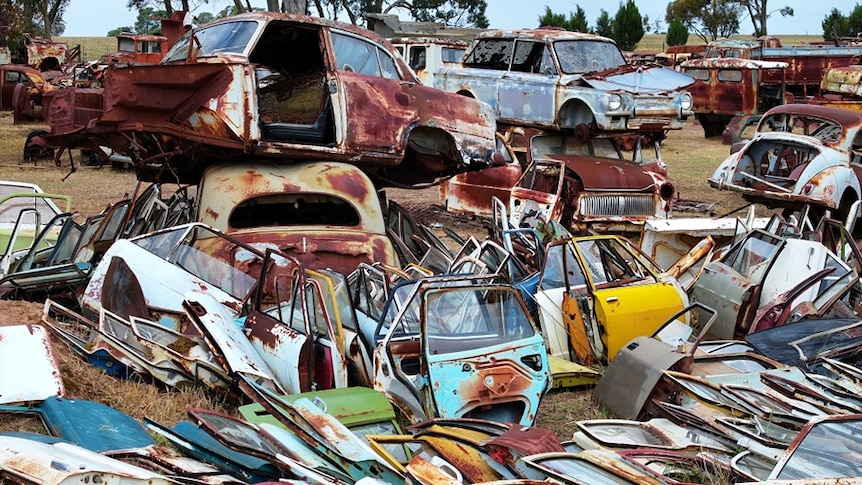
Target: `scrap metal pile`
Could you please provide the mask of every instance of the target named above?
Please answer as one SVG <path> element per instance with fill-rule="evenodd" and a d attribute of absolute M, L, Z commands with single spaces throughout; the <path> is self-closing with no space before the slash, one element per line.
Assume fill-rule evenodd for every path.
<path fill-rule="evenodd" d="M 674 193 L 656 149 L 665 129 L 684 123 L 690 99 L 676 89 L 688 79 L 674 76 L 672 86 L 645 85 L 637 94 L 592 93 L 614 105 L 666 101 L 673 107 L 642 112 L 662 119 L 629 120 L 642 130 L 582 119 L 568 132 L 548 132 L 548 121 L 498 131 L 488 104 L 421 86 L 389 44 L 354 27 L 297 16 L 260 13 L 223 19 L 186 34 L 157 66 L 111 67 L 102 88 L 56 90 L 46 108 L 52 129 L 41 141 L 61 149 L 105 147 L 128 158 L 139 180 L 132 194 L 81 224 L 34 186 L 12 183 L 0 205 L 0 222 L 10 229 L 2 259 L 1 297 L 44 302 L 43 324 L 0 326 L 0 366 L 33 369 L 0 379 L 0 412 L 39 415 L 47 434 L 0 433 L 0 478 L 27 483 L 353 483 L 727 483 L 772 481 L 860 483 L 862 474 L 861 253 L 846 224 L 803 211 L 790 219 L 668 219 Z M 144 380 L 167 389 L 197 388 L 242 403 L 236 416 L 189 408 L 189 419 L 171 426 L 149 420 L 140 422 L 99 403 L 67 398 L 49 335 L 112 377 Z M 420 187 L 518 159 L 518 152 L 531 155 L 507 201 L 489 197 L 484 208 L 492 220 L 487 238 L 464 237 L 449 229 L 444 240 L 378 189 L 389 186 Z M 542 398 L 553 388 L 594 386 L 596 400 L 619 418 L 581 421 L 571 439 L 534 426 Z M 544 43 L 552 33 L 533 35 L 483 35 L 468 55 L 489 71 L 494 45 L 536 42 L 529 74 L 569 74 Z M 589 89 L 642 79 L 645 71 L 606 65 L 605 74 L 590 74 Z M 571 235 L 569 229 L 642 226 L 638 245 L 616 234 Z M 574 61 L 581 40 L 604 52 L 613 44 L 593 36 L 560 38 Z M 617 136 L 634 131 L 633 148 L 624 151 Z M 855 221 L 859 204 L 850 205 L 847 221 Z M 411 423 L 402 430 L 395 413 Z"/>

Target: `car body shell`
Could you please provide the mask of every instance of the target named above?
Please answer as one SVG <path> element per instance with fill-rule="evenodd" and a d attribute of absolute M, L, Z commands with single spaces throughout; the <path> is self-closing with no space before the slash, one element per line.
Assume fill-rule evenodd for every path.
<path fill-rule="evenodd" d="M 862 114 L 847 110 L 822 106 L 793 104 L 775 107 L 764 115 L 753 138 L 723 161 L 708 180 L 711 187 L 738 192 L 749 201 L 762 203 L 770 207 L 782 207 L 797 210 L 806 204 L 846 212 L 862 193 L 860 153 L 862 146 Z M 793 131 L 785 131 L 787 118 L 795 122 Z"/>
<path fill-rule="evenodd" d="M 691 98 L 683 89 L 695 81 L 687 75 L 662 67 L 629 66 L 612 39 L 594 35 L 547 28 L 508 31 L 500 30 L 482 32 L 468 49 L 461 66 L 445 68 L 435 73 L 435 86 L 451 92 L 459 92 L 490 104 L 500 122 L 554 129 L 573 128 L 582 124 L 601 131 L 656 131 L 682 128 L 686 118 L 691 114 Z"/>
<path fill-rule="evenodd" d="M 47 81 L 43 74 L 34 68 L 20 65 L 6 64 L 8 65 L 0 65 L 0 111 L 14 111 L 15 122 L 28 119 L 39 121 L 43 120 L 43 94 L 52 91 L 56 88 Z"/>
<path fill-rule="evenodd" d="M 61 90 L 48 104 L 46 120 L 52 128 L 46 140 L 57 146 L 101 145 L 132 157 L 140 180 L 158 180 L 170 166 L 172 179 L 194 184 L 202 171 L 210 163 L 252 154 L 264 157 L 345 161 L 364 167 L 382 184 L 410 185 L 437 181 L 438 177 L 491 165 L 493 157 L 495 121 L 488 105 L 422 85 L 391 45 L 373 33 L 350 25 L 314 17 L 267 12 L 254 12 L 219 19 L 192 31 L 177 41 L 158 66 L 111 66 L 105 75 L 104 89 Z M 156 132 L 159 140 L 148 141 Z"/>
<path fill-rule="evenodd" d="M 509 218 L 512 227 L 537 227 L 540 221 L 557 221 L 570 230 L 578 232 L 593 230 L 605 232 L 639 232 L 646 219 L 665 219 L 670 217 L 675 190 L 660 159 L 642 164 L 623 159 L 613 140 L 596 138 L 570 148 L 571 136 L 537 135 L 530 139 L 531 162 L 523 171 L 520 179 L 511 189 L 509 200 Z"/>
<path fill-rule="evenodd" d="M 374 352 L 374 388 L 383 392 L 413 423 L 436 417 L 450 418 L 471 417 L 533 425 L 541 396 L 551 388 L 550 371 L 543 337 L 536 329 L 519 292 L 511 285 L 493 282 L 493 278 L 470 275 L 450 275 L 421 278 L 400 283 L 392 289 L 372 336 L 376 344 Z"/>
<path fill-rule="evenodd" d="M 224 232 L 245 243 L 262 248 L 274 247 L 297 258 L 307 267 L 313 269 L 329 268 L 348 275 L 362 262 L 399 265 L 392 241 L 388 236 L 382 207 L 373 183 L 360 169 L 351 164 L 331 162 L 297 162 L 289 164 L 268 163 L 264 160 L 258 163 L 236 163 L 213 166 L 204 172 L 199 189 L 197 220 Z"/>

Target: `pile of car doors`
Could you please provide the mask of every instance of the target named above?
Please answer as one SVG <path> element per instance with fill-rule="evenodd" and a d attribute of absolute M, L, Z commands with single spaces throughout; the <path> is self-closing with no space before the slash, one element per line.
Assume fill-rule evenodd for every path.
<path fill-rule="evenodd" d="M 188 419 L 169 426 L 147 418 L 142 422 L 104 404 L 65 397 L 46 331 L 38 325 L 0 326 L 0 359 L 16 359 L 35 371 L 30 378 L 4 383 L 0 413 L 32 417 L 44 425 L 43 433 L 0 433 L 0 477 L 17 482 L 44 484 L 104 480 L 121 477 L 124 483 L 158 484 L 181 483 L 241 484 L 291 480 L 321 484 L 367 482 L 386 484 L 415 483 L 484 483 L 506 480 L 510 483 L 636 483 L 734 483 L 765 480 L 792 480 L 796 483 L 823 483 L 815 480 L 840 479 L 835 483 L 855 483 L 860 473 L 862 413 L 839 412 L 768 394 L 767 387 L 781 381 L 780 368 L 762 371 L 764 386 L 737 384 L 742 373 L 711 386 L 735 414 L 709 416 L 692 410 L 691 403 L 667 404 L 668 416 L 645 420 L 605 419 L 578 421 L 575 433 L 562 441 L 551 430 L 473 418 L 434 418 L 401 429 L 392 407 L 381 393 L 364 387 L 281 395 L 243 375 L 237 383 L 255 402 L 241 407 L 237 416 L 196 408 L 187 409 Z M 710 399 L 710 382 L 684 378 L 682 373 L 667 374 L 685 385 L 688 400 Z M 655 339 L 669 340 L 680 335 L 680 327 L 663 328 Z M 834 392 L 848 380 L 836 376 L 831 382 Z M 768 419 L 757 417 L 768 411 L 774 412 Z"/>
<path fill-rule="evenodd" d="M 7 299 L 21 299 L 40 302 L 49 297 L 74 306 L 82 288 L 87 284 L 94 267 L 115 240 L 134 236 L 190 220 L 191 200 L 193 196 L 184 187 L 174 191 L 169 195 L 163 194 L 161 185 L 138 183 L 132 196 L 127 196 L 110 206 L 106 210 L 79 223 L 69 209 L 70 202 L 67 196 L 36 193 L 42 202 L 31 204 L 30 208 L 15 206 L 15 200 L 19 200 L 23 193 L 8 194 L 20 198 L 6 200 L 2 212 L 11 218 L 10 238 L 3 256 L 3 276 L 0 280 L 0 297 Z M 66 199 L 66 211 L 62 212 L 49 200 Z"/>
<path fill-rule="evenodd" d="M 805 336 L 794 344 L 800 353 L 815 354 L 816 366 L 788 365 L 781 356 L 744 341 L 717 341 L 706 340 L 719 320 L 715 310 L 698 303 L 685 310 L 700 315 L 692 327 L 672 318 L 651 336 L 634 338 L 610 364 L 595 390 L 595 398 L 623 420 L 578 423 L 583 433 L 575 432 L 575 441 L 586 447 L 610 447 L 616 449 L 639 449 L 629 453 L 639 456 L 643 463 L 655 459 L 654 466 L 669 467 L 680 456 L 667 452 L 697 449 L 699 458 L 708 460 L 711 467 L 739 481 L 829 479 L 860 476 L 859 458 L 862 451 L 856 443 L 862 407 L 858 392 L 862 370 L 847 362 L 816 354 Z M 821 339 L 814 346 L 823 351 L 835 342 Z M 833 464 L 817 443 L 837 453 Z M 853 323 L 845 325 L 844 337 L 857 333 L 846 328 L 860 325 L 857 318 Z M 852 341 L 845 338 L 842 343 L 854 346 L 858 355 L 859 339 Z M 672 436 L 685 436 L 689 443 L 682 443 Z M 689 451 L 681 454 L 691 460 L 695 454 Z M 806 322 L 787 323 L 788 329 Z"/>
<path fill-rule="evenodd" d="M 550 387 L 550 371 L 542 335 L 536 329 L 520 290 L 493 275 L 407 276 L 399 286 L 386 285 L 381 299 L 365 273 L 350 275 L 356 286 L 348 287 L 348 277 L 333 271 L 305 269 L 298 260 L 272 249 L 262 252 L 201 223 L 188 223 L 114 242 L 96 265 L 74 309 L 50 298 L 46 301 L 43 321 L 79 355 L 116 376 L 141 376 L 169 387 L 201 386 L 215 390 L 235 391 L 241 378 L 252 381 L 270 391 L 286 394 L 363 385 L 380 389 L 414 422 L 433 417 L 479 417 L 532 425 L 542 396 Z M 363 302 L 371 301 L 383 307 L 367 308 Z"/>

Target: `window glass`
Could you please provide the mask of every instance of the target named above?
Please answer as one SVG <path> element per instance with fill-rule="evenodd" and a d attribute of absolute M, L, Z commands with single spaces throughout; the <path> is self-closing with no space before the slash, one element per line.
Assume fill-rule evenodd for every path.
<path fill-rule="evenodd" d="M 600 71 L 621 66 L 627 64 L 617 45 L 609 42 L 580 40 L 554 42 L 554 49 L 557 55 L 561 69 L 564 73 L 571 74 Z"/>
<path fill-rule="evenodd" d="M 378 63 L 376 49 L 374 45 L 356 38 L 337 33 L 333 33 L 332 37 L 335 51 L 336 64 L 339 70 L 381 77 L 381 72 Z"/>
<path fill-rule="evenodd" d="M 258 22 L 250 21 L 239 21 L 218 24 L 188 33 L 184 36 L 168 51 L 161 63 L 167 63 L 186 59 L 193 33 L 194 41 L 193 56 L 198 57 L 205 57 L 224 52 L 243 53 L 249 45 L 250 41 L 258 26 Z"/>
<path fill-rule="evenodd" d="M 708 81 L 710 77 L 709 70 L 705 69 L 691 68 L 685 68 L 684 73 L 696 79 L 704 81 Z"/>
<path fill-rule="evenodd" d="M 443 62 L 460 62 L 462 59 L 466 50 L 465 48 L 442 47 L 442 58 Z"/>
<path fill-rule="evenodd" d="M 389 53 L 379 47 L 377 50 L 379 58 L 382 77 L 389 79 L 400 79 L 395 60 L 391 57 Z"/>
<path fill-rule="evenodd" d="M 477 42 L 472 50 L 468 53 L 464 59 L 464 65 L 467 67 L 472 67 L 484 69 L 503 70 L 507 70 L 511 58 L 514 41 L 511 39 L 484 39 Z"/>
<path fill-rule="evenodd" d="M 412 69 L 417 70 L 426 68 L 426 55 L 427 55 L 425 46 L 413 46 L 410 50 L 410 57 L 409 64 Z"/>
<path fill-rule="evenodd" d="M 742 78 L 742 72 L 739 70 L 733 70 L 723 69 L 718 71 L 717 76 L 718 81 L 730 82 L 741 82 Z"/>
<path fill-rule="evenodd" d="M 544 43 L 537 42 L 517 41 L 515 46 L 511 69 L 513 71 L 532 73 L 537 73 L 541 72 L 543 55 L 547 48 Z"/>

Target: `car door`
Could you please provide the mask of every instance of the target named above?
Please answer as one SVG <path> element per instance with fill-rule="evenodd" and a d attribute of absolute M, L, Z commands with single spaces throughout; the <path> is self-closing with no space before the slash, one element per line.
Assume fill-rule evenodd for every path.
<path fill-rule="evenodd" d="M 337 136 L 342 145 L 358 152 L 367 151 L 397 155 L 405 149 L 406 131 L 417 119 L 417 109 L 413 89 L 417 83 L 414 79 L 402 80 L 395 60 L 382 46 L 349 33 L 332 30 L 331 34 L 332 50 L 332 60 L 335 64 L 329 71 L 329 86 L 335 108 Z"/>
<path fill-rule="evenodd" d="M 783 244 L 781 239 L 765 231 L 754 230 L 743 240 L 731 249 L 719 260 L 710 262 L 704 266 L 703 271 L 691 291 L 691 299 L 717 310 L 718 319 L 712 329 L 712 337 L 719 339 L 733 339 L 739 321 L 743 321 L 757 309 L 759 300 L 759 289 L 764 272 L 758 269 L 768 264 Z"/>
<path fill-rule="evenodd" d="M 546 337 L 551 355 L 589 366 L 593 361 L 593 353 L 587 331 L 587 324 L 593 321 L 591 292 L 571 240 L 553 242 L 547 246 L 544 265 L 536 297 L 542 330 Z"/>
<path fill-rule="evenodd" d="M 588 333 L 592 335 L 595 347 L 601 346 L 601 353 L 596 353 L 603 359 L 612 360 L 618 351 L 636 337 L 650 335 L 669 318 L 683 308 L 688 302 L 679 285 L 662 279 L 657 270 L 649 265 L 624 239 L 612 237 L 590 237 L 576 238 L 575 243 L 579 258 L 587 276 L 592 292 L 595 316 Z"/>
<path fill-rule="evenodd" d="M 522 40 L 516 40 L 510 69 L 501 76 L 498 87 L 499 119 L 521 123 L 552 123 L 555 118 L 556 85 L 559 75 L 549 48 L 545 43 Z"/>
<path fill-rule="evenodd" d="M 314 366 L 311 345 L 311 336 L 308 309 L 305 301 L 304 278 L 299 263 L 293 259 L 279 253 L 268 251 L 264 261 L 264 271 L 259 282 L 253 309 L 243 323 L 243 330 L 251 344 L 284 386 L 288 393 L 305 392 L 313 389 L 313 381 L 312 370 Z"/>
<path fill-rule="evenodd" d="M 492 285 L 482 280 L 465 279 L 451 285 L 442 284 L 427 288 L 421 295 L 422 327 L 421 336 L 423 357 L 427 367 L 426 385 L 422 390 L 426 410 L 436 416 L 447 418 L 471 417 L 530 426 L 534 424 L 540 398 L 550 386 L 550 371 L 543 337 L 535 329 L 517 290 L 509 285 Z"/>

